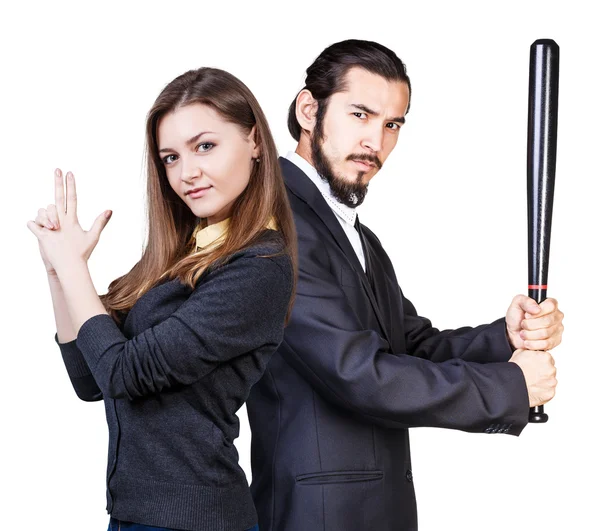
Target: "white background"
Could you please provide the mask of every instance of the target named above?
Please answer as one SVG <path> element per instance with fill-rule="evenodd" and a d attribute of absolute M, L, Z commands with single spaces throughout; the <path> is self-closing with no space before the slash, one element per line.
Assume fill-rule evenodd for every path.
<path fill-rule="evenodd" d="M 35 239 L 25 224 L 53 199 L 52 172 L 55 167 L 73 171 L 77 179 L 80 221 L 86 229 L 104 208 L 115 211 L 89 264 L 99 293 L 139 259 L 144 236 L 144 178 L 142 164 L 145 114 L 164 85 L 188 69 L 211 65 L 231 71 L 248 85 L 265 109 L 281 154 L 296 147 L 286 129 L 287 107 L 303 85 L 305 69 L 326 45 L 348 38 L 374 39 L 393 49 L 406 62 L 413 85 L 412 107 L 394 153 L 374 180 L 360 213 L 362 221 L 377 233 L 391 257 L 404 292 L 440 329 L 488 322 L 504 314 L 513 296 L 527 289 L 526 144 L 529 45 L 537 38 L 553 38 L 561 45 L 559 139 L 549 290 L 565 313 L 564 343 L 555 350 L 559 383 L 557 397 L 546 408 L 551 422 L 526 428 L 520 438 L 420 428 L 412 431 L 413 464 L 421 530 L 598 529 L 597 393 L 592 392 L 598 379 L 598 208 L 599 84 L 597 20 L 587 2 L 536 2 L 282 2 L 278 4 L 211 2 L 80 3 L 30 2 L 2 9 L 1 51 L 2 241 L 2 371 L 0 393 L 2 428 L 2 528 L 10 529 L 104 530 L 107 526 L 104 487 L 107 434 L 102 403 L 83 403 L 75 397 L 53 338 L 55 329 L 48 286 Z M 242 410 L 242 433 L 237 442 L 243 467 L 249 475 L 249 430 Z"/>

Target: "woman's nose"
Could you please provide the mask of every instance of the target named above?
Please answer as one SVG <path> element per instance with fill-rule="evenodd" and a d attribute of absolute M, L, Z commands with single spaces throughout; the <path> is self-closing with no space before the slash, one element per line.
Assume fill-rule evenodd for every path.
<path fill-rule="evenodd" d="M 189 163 L 185 163 L 185 161 L 182 161 L 183 163 L 181 167 L 181 173 L 180 178 L 184 181 L 191 181 L 196 178 L 200 177 L 202 175 L 202 171 L 199 165 L 194 161 L 190 161 Z"/>

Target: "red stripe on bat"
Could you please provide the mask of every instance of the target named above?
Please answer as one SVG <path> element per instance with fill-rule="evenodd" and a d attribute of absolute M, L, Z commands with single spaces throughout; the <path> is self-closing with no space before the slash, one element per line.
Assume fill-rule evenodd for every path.
<path fill-rule="evenodd" d="M 547 289 L 547 285 L 530 285 L 529 284 L 528 289 Z"/>

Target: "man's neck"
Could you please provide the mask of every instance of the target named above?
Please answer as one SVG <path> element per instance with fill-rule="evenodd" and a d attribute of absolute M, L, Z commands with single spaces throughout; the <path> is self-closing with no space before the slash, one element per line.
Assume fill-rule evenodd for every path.
<path fill-rule="evenodd" d="M 305 160 L 312 166 L 314 167 L 310 146 L 310 142 L 303 136 L 300 140 L 295 150 L 295 153 L 302 157 Z"/>

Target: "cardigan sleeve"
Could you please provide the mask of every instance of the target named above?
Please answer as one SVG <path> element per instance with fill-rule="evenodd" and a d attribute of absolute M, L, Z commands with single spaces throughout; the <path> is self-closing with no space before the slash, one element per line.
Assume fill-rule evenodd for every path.
<path fill-rule="evenodd" d="M 209 373 L 221 363 L 252 352 L 262 347 L 276 348 L 283 338 L 284 321 L 291 295 L 291 263 L 286 255 L 283 259 L 243 255 L 210 272 L 198 283 L 188 299 L 172 314 L 162 322 L 145 330 L 128 340 L 108 315 L 100 314 L 89 318 L 80 328 L 76 342 L 103 396 L 132 399 L 157 393 L 175 386 L 190 385 Z"/>
<path fill-rule="evenodd" d="M 102 394 L 94 379 L 89 367 L 76 343 L 75 339 L 65 343 L 60 343 L 56 333 L 54 338 L 60 350 L 70 380 L 77 395 L 81 400 L 90 402 L 102 400 Z"/>

